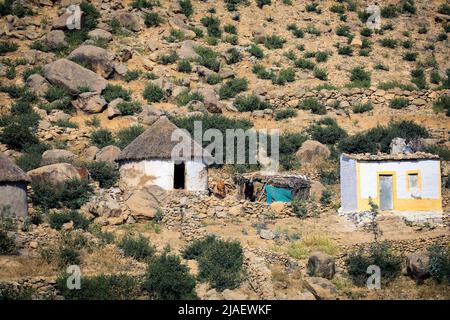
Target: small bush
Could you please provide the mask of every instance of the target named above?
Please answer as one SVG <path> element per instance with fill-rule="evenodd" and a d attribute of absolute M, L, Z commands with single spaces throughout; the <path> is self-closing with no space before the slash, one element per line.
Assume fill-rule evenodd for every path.
<path fill-rule="evenodd" d="M 141 72 L 138 70 L 128 70 L 125 75 L 124 78 L 125 81 L 128 82 L 139 79 Z"/>
<path fill-rule="evenodd" d="M 320 80 L 325 81 L 327 80 L 328 74 L 326 70 L 326 69 L 315 67 L 313 71 L 316 78 Z"/>
<path fill-rule="evenodd" d="M 331 190 L 327 189 L 323 191 L 320 199 L 320 203 L 325 206 L 329 205 L 331 202 L 332 193 Z"/>
<path fill-rule="evenodd" d="M 181 10 L 181 13 L 188 17 L 188 18 L 192 16 L 194 12 L 192 4 L 193 3 L 189 0 L 179 0 L 178 2 L 180 6 Z"/>
<path fill-rule="evenodd" d="M 195 91 L 194 92 L 190 92 L 189 89 L 185 89 L 176 97 L 176 101 L 177 105 L 182 106 L 186 105 L 190 102 L 195 100 L 198 101 L 203 101 L 204 99 L 204 97 L 199 93 Z"/>
<path fill-rule="evenodd" d="M 116 133 L 117 140 L 115 143 L 119 148 L 123 149 L 128 146 L 131 142 L 144 132 L 145 130 L 142 126 L 138 125 L 133 125 L 129 127 L 121 129 Z"/>
<path fill-rule="evenodd" d="M 391 100 L 390 100 L 389 104 L 390 108 L 395 109 L 402 109 L 408 106 L 409 104 L 409 100 L 405 98 L 395 98 Z"/>
<path fill-rule="evenodd" d="M 248 47 L 248 52 L 253 56 L 259 59 L 263 58 L 264 56 L 263 50 L 257 45 L 255 44 L 251 44 L 249 48 Z"/>
<path fill-rule="evenodd" d="M 192 257 L 198 261 L 199 265 L 199 278 L 200 280 L 209 282 L 215 288 L 220 291 L 229 288 L 234 288 L 238 286 L 242 280 L 241 276 L 243 260 L 243 252 L 239 242 L 232 242 L 221 240 L 216 238 L 212 239 L 215 236 L 210 236 L 205 239 L 194 241 L 183 253 L 184 257 Z M 195 249 L 197 256 L 193 256 L 192 248 Z"/>
<path fill-rule="evenodd" d="M 240 52 L 235 48 L 231 48 L 226 51 L 227 55 L 227 63 L 230 64 L 234 64 L 242 60 L 242 56 Z"/>
<path fill-rule="evenodd" d="M 403 59 L 407 61 L 416 61 L 417 57 L 417 53 L 413 52 L 408 52 L 403 55 Z"/>
<path fill-rule="evenodd" d="M 148 260 L 154 255 L 155 249 L 150 244 L 149 239 L 141 235 L 135 237 L 128 234 L 122 240 L 118 245 L 119 249 L 123 250 L 125 256 L 131 257 L 138 260 L 144 260 L 142 261 Z"/>
<path fill-rule="evenodd" d="M 343 45 L 338 47 L 338 53 L 339 55 L 343 55 L 352 56 L 353 52 L 353 50 L 351 46 L 347 45 Z"/>
<path fill-rule="evenodd" d="M 165 93 L 163 89 L 156 85 L 151 83 L 150 83 L 148 84 L 147 84 L 143 92 L 143 97 L 149 102 L 159 102 L 165 97 Z"/>
<path fill-rule="evenodd" d="M 0 44 L 0 55 L 4 55 L 5 53 L 12 52 L 16 51 L 18 49 L 18 45 L 16 43 L 9 41 L 1 41 Z"/>
<path fill-rule="evenodd" d="M 388 283 L 394 279 L 400 274 L 401 270 L 402 259 L 399 257 L 392 254 L 389 245 L 385 243 L 375 243 L 371 245 L 367 254 L 360 251 L 351 254 L 345 261 L 348 273 L 351 277 L 355 284 L 362 286 L 365 285 L 368 277 L 367 268 L 371 265 L 377 265 L 381 270 L 381 278 L 383 283 Z"/>
<path fill-rule="evenodd" d="M 351 70 L 350 78 L 350 81 L 355 85 L 361 87 L 369 87 L 371 83 L 371 76 L 369 72 L 364 70 L 364 68 L 360 66 L 356 67 Z"/>
<path fill-rule="evenodd" d="M 281 109 L 276 111 L 275 114 L 275 120 L 278 121 L 285 119 L 291 118 L 296 116 L 297 115 L 297 111 L 295 109 L 291 108 L 284 108 L 286 109 Z"/>
<path fill-rule="evenodd" d="M 159 63 L 163 64 L 164 65 L 172 64 L 176 62 L 178 58 L 178 55 L 174 52 L 171 53 L 163 55 L 159 58 Z"/>
<path fill-rule="evenodd" d="M 162 19 L 157 12 L 149 12 L 144 14 L 144 22 L 147 27 L 157 27 L 161 24 L 163 20 Z"/>
<path fill-rule="evenodd" d="M 209 69 L 216 72 L 219 71 L 220 67 L 220 63 L 217 59 L 218 54 L 209 48 L 200 46 L 195 47 L 195 51 L 199 56 L 200 57 L 196 60 L 200 65 L 204 66 Z"/>
<path fill-rule="evenodd" d="M 123 101 L 117 105 L 117 107 L 120 112 L 122 116 L 133 115 L 142 111 L 142 108 L 140 103 L 138 102 L 131 102 Z"/>
<path fill-rule="evenodd" d="M 331 145 L 336 143 L 346 137 L 347 137 L 346 131 L 340 127 L 334 119 L 330 118 L 325 118 L 312 124 L 307 130 L 313 139 L 318 141 L 324 144 Z"/>
<path fill-rule="evenodd" d="M 183 59 L 183 60 L 178 61 L 177 66 L 177 71 L 179 72 L 186 73 L 190 73 L 192 72 L 192 68 L 191 63 L 187 60 Z"/>
<path fill-rule="evenodd" d="M 219 83 L 222 82 L 223 79 L 222 78 L 219 74 L 214 74 L 216 73 L 212 74 L 211 74 L 207 77 L 206 82 L 211 85 L 214 85 Z"/>
<path fill-rule="evenodd" d="M 267 109 L 272 107 L 268 102 L 262 101 L 257 97 L 253 95 L 249 95 L 251 96 L 240 96 L 235 99 L 234 103 L 234 107 L 241 112 L 251 111 L 258 110 L 262 110 Z"/>
<path fill-rule="evenodd" d="M 429 246 L 428 251 L 430 255 L 430 274 L 432 278 L 438 283 L 450 283 L 450 250 L 448 247 L 446 248 L 436 245 L 434 245 L 430 247 Z"/>
<path fill-rule="evenodd" d="M 86 230 L 91 222 L 87 219 L 76 210 L 66 210 L 48 214 L 48 218 L 50 226 L 54 229 L 59 230 L 62 228 L 63 224 L 73 221 L 73 229 L 81 229 Z"/>
<path fill-rule="evenodd" d="M 131 100 L 131 96 L 130 92 L 119 85 L 114 85 L 108 84 L 104 90 L 102 91 L 102 95 L 108 103 L 109 102 L 110 102 L 117 98 L 121 98 L 126 101 L 130 101 Z"/>
<path fill-rule="evenodd" d="M 157 300 L 179 300 L 196 299 L 195 287 L 196 283 L 195 278 L 189 274 L 189 270 L 185 265 L 181 264 L 180 258 L 174 255 L 164 253 L 154 258 L 149 264 L 145 281 L 143 288 L 152 294 Z"/>
<path fill-rule="evenodd" d="M 99 147 L 97 148 L 102 148 L 109 145 L 113 145 L 114 143 L 114 139 L 111 132 L 107 129 L 98 129 L 94 131 L 91 134 L 90 138 L 92 145 Z"/>
<path fill-rule="evenodd" d="M 298 107 L 303 110 L 309 110 L 314 114 L 319 114 L 321 115 L 326 114 L 326 107 L 315 98 L 313 97 L 309 97 L 304 99 L 300 102 Z"/>
<path fill-rule="evenodd" d="M 112 165 L 106 162 L 91 162 L 85 166 L 88 169 L 89 173 L 93 180 L 98 181 L 101 188 L 109 188 L 113 186 L 117 181 L 119 177 L 118 170 Z"/>
<path fill-rule="evenodd" d="M 285 85 L 286 83 L 295 81 L 295 70 L 292 68 L 288 68 L 284 69 L 281 69 L 277 77 L 273 76 L 272 78 L 272 83 L 279 85 Z"/>
<path fill-rule="evenodd" d="M 71 95 L 69 93 L 65 88 L 62 87 L 56 86 L 50 86 L 44 95 L 44 97 L 47 101 L 51 102 L 65 98 Z"/>
<path fill-rule="evenodd" d="M 433 110 L 436 112 L 445 112 L 447 116 L 450 116 L 450 96 L 448 95 L 441 95 L 433 104 Z"/>
<path fill-rule="evenodd" d="M 63 297 L 67 300 L 129 300 L 134 299 L 140 294 L 139 290 L 140 286 L 139 282 L 131 276 L 124 274 L 119 274 L 117 275 L 101 275 L 89 277 L 83 276 L 81 280 L 81 288 L 78 290 L 72 290 L 67 288 L 67 276 L 64 275 L 57 279 L 57 288 Z"/>
<path fill-rule="evenodd" d="M 350 27 L 345 25 L 339 25 L 336 30 L 336 34 L 339 36 L 349 37 L 351 35 L 350 31 Z"/>
<path fill-rule="evenodd" d="M 295 66 L 301 69 L 313 70 L 315 66 L 314 62 L 313 62 L 309 60 L 300 58 L 301 59 L 296 60 L 295 62 Z"/>
<path fill-rule="evenodd" d="M 286 41 L 286 40 L 274 34 L 275 35 L 266 36 L 264 44 L 267 49 L 281 49 Z"/>
<path fill-rule="evenodd" d="M 19 123 L 10 123 L 4 127 L 2 132 L 0 134 L 0 142 L 8 146 L 8 148 L 20 151 L 29 146 L 38 143 L 38 139 L 29 127 Z"/>
<path fill-rule="evenodd" d="M 83 205 L 89 201 L 94 192 L 93 188 L 87 180 L 74 178 L 65 181 L 63 187 L 59 192 L 59 196 L 61 204 L 66 207 L 72 209 L 79 209 Z"/>
<path fill-rule="evenodd" d="M 0 255 L 12 255 L 16 254 L 17 250 L 17 248 L 14 240 L 10 237 L 8 235 L 6 231 L 0 229 Z"/>
<path fill-rule="evenodd" d="M 380 44 L 384 47 L 385 47 L 393 49 L 397 47 L 398 43 L 398 41 L 394 39 L 390 38 L 385 38 L 380 40 Z"/>
<path fill-rule="evenodd" d="M 418 89 L 426 89 L 428 86 L 426 80 L 425 74 L 423 69 L 419 68 L 418 68 L 411 71 L 411 82 L 415 84 Z"/>
<path fill-rule="evenodd" d="M 256 0 L 256 3 L 259 8 L 263 8 L 263 6 L 267 5 L 271 5 L 271 0 Z"/>
<path fill-rule="evenodd" d="M 231 79 L 224 83 L 219 90 L 219 95 L 220 99 L 227 99 L 235 97 L 238 93 L 242 92 L 247 90 L 248 86 L 248 80 L 245 78 L 234 78 L 236 79 Z"/>
<path fill-rule="evenodd" d="M 301 219 L 306 218 L 308 214 L 308 211 L 305 200 L 294 198 L 291 202 L 292 207 L 293 211 L 296 216 L 297 217 Z"/>
<path fill-rule="evenodd" d="M 354 108 L 352 109 L 354 113 L 362 113 L 373 110 L 373 106 L 371 102 L 369 100 L 369 102 L 362 104 L 358 104 L 352 107 Z"/>
<path fill-rule="evenodd" d="M 219 18 L 215 17 L 211 16 L 206 16 L 202 18 L 201 17 L 200 23 L 207 28 L 207 32 L 209 36 L 214 37 L 221 37 L 222 33 L 222 31 L 220 27 L 220 22 Z"/>
<path fill-rule="evenodd" d="M 275 77 L 274 73 L 273 72 L 266 69 L 263 65 L 259 64 L 255 64 L 252 69 L 252 72 L 257 75 L 258 78 L 261 79 L 271 79 Z"/>

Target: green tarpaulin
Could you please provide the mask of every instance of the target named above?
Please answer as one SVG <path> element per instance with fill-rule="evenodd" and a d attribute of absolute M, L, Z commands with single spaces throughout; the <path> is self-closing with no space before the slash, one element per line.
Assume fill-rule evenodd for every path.
<path fill-rule="evenodd" d="M 266 200 L 268 204 L 269 204 L 273 202 L 290 202 L 292 199 L 292 193 L 290 189 L 280 188 L 275 187 L 268 185 L 265 186 Z"/>

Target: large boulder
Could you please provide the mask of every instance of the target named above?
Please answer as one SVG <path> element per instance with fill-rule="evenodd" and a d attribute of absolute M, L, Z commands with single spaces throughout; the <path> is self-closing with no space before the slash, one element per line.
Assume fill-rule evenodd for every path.
<path fill-rule="evenodd" d="M 25 86 L 33 92 L 39 96 L 40 96 L 44 95 L 47 91 L 49 87 L 49 83 L 45 78 L 38 74 L 31 74 L 26 80 Z"/>
<path fill-rule="evenodd" d="M 408 255 L 406 260 L 407 262 L 407 271 L 410 276 L 415 279 L 420 283 L 421 283 L 430 276 L 430 270 L 429 266 L 430 258 L 429 254 L 426 252 L 419 252 Z"/>
<path fill-rule="evenodd" d="M 99 162 L 107 162 L 115 165 L 115 161 L 118 157 L 121 152 L 121 149 L 116 146 L 110 145 L 104 147 L 98 151 L 95 157 L 95 160 Z"/>
<path fill-rule="evenodd" d="M 47 165 L 59 163 L 64 162 L 71 162 L 75 159 L 75 154 L 70 151 L 61 149 L 53 149 L 45 151 L 42 155 L 41 165 Z"/>
<path fill-rule="evenodd" d="M 28 172 L 29 177 L 33 180 L 43 183 L 55 188 L 59 188 L 63 185 L 66 180 L 71 179 L 80 179 L 83 177 L 80 173 L 73 165 L 66 163 L 58 163 L 37 168 Z"/>
<path fill-rule="evenodd" d="M 219 105 L 219 101 L 216 94 L 213 89 L 206 88 L 202 88 L 197 90 L 203 97 L 203 102 L 208 112 L 213 113 L 222 113 L 222 111 Z"/>
<path fill-rule="evenodd" d="M 337 290 L 333 283 L 332 283 L 327 279 L 319 277 L 305 277 L 303 281 L 305 288 L 313 294 L 317 300 L 335 300 L 337 295 Z"/>
<path fill-rule="evenodd" d="M 177 51 L 178 56 L 182 59 L 190 59 L 194 60 L 198 58 L 199 56 L 195 51 L 196 44 L 195 41 L 189 40 L 185 40 L 182 45 Z"/>
<path fill-rule="evenodd" d="M 65 33 L 61 30 L 53 30 L 49 32 L 48 32 L 45 37 L 45 41 L 47 45 L 50 49 L 55 49 L 63 47 L 67 45 L 67 44 L 65 40 Z"/>
<path fill-rule="evenodd" d="M 317 141 L 313 140 L 306 140 L 299 149 L 296 154 L 297 159 L 303 163 L 312 163 L 316 161 L 324 160 L 330 156 L 330 151 L 328 147 Z"/>
<path fill-rule="evenodd" d="M 131 211 L 131 215 L 137 219 L 150 219 L 154 218 L 157 212 L 167 195 L 166 191 L 161 188 L 157 186 L 151 185 L 135 191 L 131 193 L 131 195 L 125 202 L 125 203 Z"/>
<path fill-rule="evenodd" d="M 94 71 L 98 74 L 107 79 L 114 71 L 114 65 L 109 55 L 107 50 L 93 45 L 81 45 L 81 46 L 72 51 L 68 57 L 70 59 L 79 62 L 85 63 L 90 66 L 90 69 Z"/>
<path fill-rule="evenodd" d="M 310 256 L 308 260 L 307 268 L 309 276 L 322 277 L 328 279 L 333 279 L 335 272 L 335 259 L 327 254 L 320 252 L 313 252 Z"/>
<path fill-rule="evenodd" d="M 136 32 L 141 30 L 141 20 L 139 16 L 137 14 L 129 12 L 120 12 L 116 14 L 115 18 L 119 21 L 120 25 L 126 28 L 131 31 L 135 31 Z"/>
<path fill-rule="evenodd" d="M 111 41 L 112 39 L 112 34 L 109 32 L 105 30 L 101 29 L 94 29 L 89 32 L 88 35 L 89 38 L 94 40 L 97 39 L 102 39 L 107 41 Z"/>
<path fill-rule="evenodd" d="M 92 71 L 83 67 L 72 61 L 63 58 L 44 66 L 44 76 L 50 83 L 64 87 L 74 94 L 80 94 L 80 88 L 87 87 L 92 91 L 99 93 L 106 87 L 107 81 Z"/>
<path fill-rule="evenodd" d="M 107 113 L 107 115 L 109 119 L 112 119 L 116 117 L 121 115 L 121 111 L 120 110 L 118 107 L 118 105 L 125 101 L 121 98 L 117 98 L 113 100 L 108 104 Z"/>
<path fill-rule="evenodd" d="M 85 92 L 80 94 L 77 100 L 72 101 L 72 104 L 75 108 L 91 114 L 95 113 L 99 113 L 103 111 L 107 104 L 106 100 L 96 92 Z"/>

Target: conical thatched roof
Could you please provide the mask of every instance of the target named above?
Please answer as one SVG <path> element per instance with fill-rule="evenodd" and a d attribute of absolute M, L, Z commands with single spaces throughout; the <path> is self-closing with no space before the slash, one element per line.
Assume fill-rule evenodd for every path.
<path fill-rule="evenodd" d="M 30 182 L 30 178 L 26 175 L 26 173 L 11 161 L 8 156 L 0 152 L 0 183 L 9 182 Z"/>
<path fill-rule="evenodd" d="M 172 134 L 178 127 L 170 121 L 167 117 L 164 116 L 160 118 L 145 131 L 128 145 L 120 154 L 116 161 L 120 162 L 131 161 L 137 161 L 155 159 L 172 159 L 172 151 L 181 141 L 185 147 L 184 150 L 191 150 L 190 156 L 182 154 L 180 157 L 181 160 L 202 159 L 204 155 L 207 157 L 209 156 L 196 141 L 192 139 L 188 132 L 182 133 L 183 139 L 176 141 L 172 141 Z"/>

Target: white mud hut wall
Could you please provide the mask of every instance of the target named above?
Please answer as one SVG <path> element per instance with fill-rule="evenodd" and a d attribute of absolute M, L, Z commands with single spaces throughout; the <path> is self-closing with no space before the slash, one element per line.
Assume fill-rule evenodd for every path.
<path fill-rule="evenodd" d="M 442 212 L 440 161 L 431 159 L 407 160 L 397 161 L 393 160 L 385 161 L 359 161 L 346 157 L 343 155 L 340 160 L 341 192 L 341 205 L 343 212 L 349 212 L 369 210 L 369 198 L 379 205 L 379 174 L 393 174 L 393 210 L 404 211 L 431 211 Z M 417 189 L 411 190 L 408 185 L 408 173 L 418 173 L 419 185 Z"/>
<path fill-rule="evenodd" d="M 120 168 L 121 179 L 127 186 L 132 188 L 141 187 L 148 185 L 156 185 L 166 190 L 170 190 L 174 189 L 174 161 L 170 160 L 158 160 L 144 160 L 137 162 L 132 162 L 124 163 Z M 191 160 L 185 162 L 185 189 L 189 191 L 206 191 L 208 186 L 208 181 L 207 166 L 200 160 Z"/>
<path fill-rule="evenodd" d="M 340 175 L 341 201 L 341 205 L 343 212 L 353 212 L 358 210 L 357 191 L 357 183 L 358 185 L 356 170 L 356 166 L 357 164 L 355 160 L 341 155 L 340 166 Z"/>

